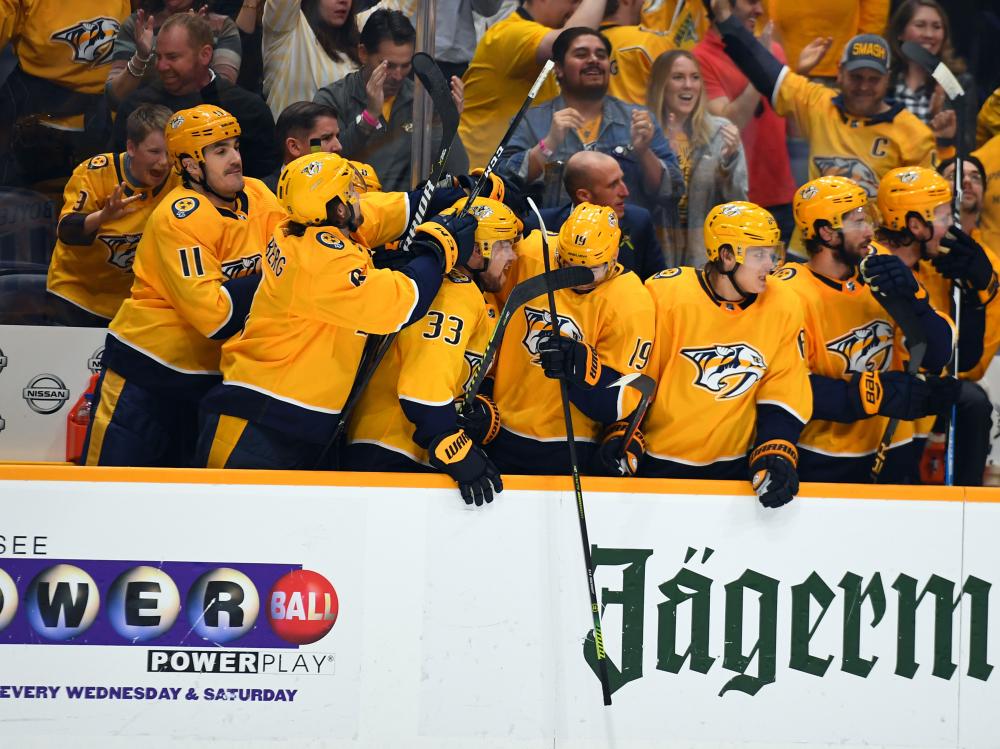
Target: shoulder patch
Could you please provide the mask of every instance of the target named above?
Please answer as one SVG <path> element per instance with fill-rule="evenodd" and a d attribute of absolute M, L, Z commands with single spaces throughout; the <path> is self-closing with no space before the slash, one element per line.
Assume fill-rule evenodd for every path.
<path fill-rule="evenodd" d="M 447 276 L 448 280 L 454 283 L 459 284 L 464 284 L 471 283 L 471 278 L 460 272 L 453 269 Z"/>
<path fill-rule="evenodd" d="M 794 278 L 797 274 L 797 269 L 789 266 L 784 266 L 775 272 L 774 275 L 777 280 L 786 281 Z"/>
<path fill-rule="evenodd" d="M 344 249 L 345 245 L 343 241 L 333 233 L 325 231 L 317 232 L 316 240 L 322 245 L 331 249 L 338 250 Z"/>
<path fill-rule="evenodd" d="M 88 164 L 88 169 L 93 170 L 101 169 L 107 166 L 109 162 L 109 160 L 107 156 L 103 154 L 92 157 Z"/>
<path fill-rule="evenodd" d="M 655 274 L 653 278 L 658 280 L 674 278 L 682 274 L 682 268 L 678 267 L 668 268 Z"/>
<path fill-rule="evenodd" d="M 188 196 L 175 200 L 171 207 L 173 214 L 179 219 L 184 219 L 195 211 L 199 207 L 200 203 L 198 198 Z"/>

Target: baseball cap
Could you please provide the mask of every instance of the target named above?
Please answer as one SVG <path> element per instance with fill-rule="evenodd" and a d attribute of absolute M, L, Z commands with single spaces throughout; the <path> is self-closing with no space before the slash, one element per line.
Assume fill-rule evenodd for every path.
<path fill-rule="evenodd" d="M 887 75 L 890 62 L 890 52 L 888 44 L 883 37 L 873 34 L 861 34 L 852 38 L 845 46 L 840 63 L 843 70 L 848 71 L 863 68 L 871 68 Z"/>

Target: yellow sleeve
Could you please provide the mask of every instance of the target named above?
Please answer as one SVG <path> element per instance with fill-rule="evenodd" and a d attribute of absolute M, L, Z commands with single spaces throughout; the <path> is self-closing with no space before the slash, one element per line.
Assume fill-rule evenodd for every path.
<path fill-rule="evenodd" d="M 979 112 L 977 119 L 976 143 L 977 147 L 981 147 L 989 140 L 1000 132 L 1000 88 L 998 88 L 988 98 Z"/>
<path fill-rule="evenodd" d="M 890 3 L 886 0 L 859 0 L 859 10 L 857 34 L 873 34 L 884 36 L 888 20 Z"/>
<path fill-rule="evenodd" d="M 779 406 L 793 415 L 805 425 L 812 416 L 812 394 L 805 354 L 806 339 L 803 316 L 796 295 L 788 290 L 787 316 L 780 331 L 781 341 L 774 358 L 756 391 L 756 401 L 758 405 L 767 404 Z"/>
<path fill-rule="evenodd" d="M 356 234 L 368 248 L 374 248 L 398 239 L 403 233 L 409 219 L 409 201 L 408 194 L 404 192 L 369 192 L 360 196 L 361 211 L 364 219 Z"/>
<path fill-rule="evenodd" d="M 982 355 L 978 363 L 972 369 L 962 373 L 962 378 L 974 381 L 981 379 L 992 362 L 1000 345 L 1000 295 L 990 296 L 990 290 L 979 292 L 980 303 L 985 304 L 985 330 Z M 974 229 L 973 238 L 981 244 L 989 259 L 995 273 L 1000 279 L 1000 259 L 984 242 L 980 231 Z"/>
<path fill-rule="evenodd" d="M 649 293 L 636 276 L 630 275 L 621 279 L 630 283 L 621 283 L 621 292 L 616 300 L 615 313 L 607 325 L 602 326 L 599 340 L 593 343 L 603 364 L 609 366 L 621 374 L 638 373 L 646 374 L 652 352 L 655 323 L 654 303 Z M 625 418 L 637 407 L 640 396 L 635 389 L 624 387 L 619 398 L 617 419 Z"/>
<path fill-rule="evenodd" d="M 836 94 L 832 90 L 821 84 L 811 82 L 807 78 L 788 69 L 777 90 L 774 95 L 772 104 L 779 115 L 792 117 L 803 134 L 807 139 L 817 122 L 822 122 L 829 117 L 828 101 Z"/>
<path fill-rule="evenodd" d="M 196 209 L 179 219 L 170 211 L 158 215 L 169 217 L 144 232 L 140 247 L 144 260 L 152 264 L 156 277 L 147 280 L 171 305 L 183 319 L 208 339 L 229 323 L 233 309 L 232 299 L 222 285 L 226 281 L 215 249 L 204 240 L 218 233 L 209 226 L 210 217 L 200 220 L 203 214 Z M 211 206 L 202 204 L 201 211 L 214 210 Z"/>
<path fill-rule="evenodd" d="M 101 180 L 95 178 L 95 171 L 89 168 L 92 159 L 77 166 L 65 187 L 64 194 L 63 206 L 60 212 L 60 219 L 64 216 L 71 213 L 83 213 L 87 214 L 101 209 L 106 201 L 107 197 L 101 187 Z"/>
<path fill-rule="evenodd" d="M 541 68 L 536 60 L 536 52 L 543 39 L 552 29 L 536 22 L 526 20 L 521 22 L 498 25 L 495 33 L 490 40 L 495 63 L 498 71 L 503 78 L 535 78 Z"/>
<path fill-rule="evenodd" d="M 653 312 L 654 332 L 650 358 L 644 373 L 656 380 L 658 390 L 663 377 L 672 347 L 671 333 L 673 329 L 671 323 L 672 316 L 670 308 L 670 300 L 674 297 L 662 290 L 657 291 L 663 281 L 679 275 L 678 268 L 662 271 L 646 280 L 644 285 L 653 303 Z"/>
<path fill-rule="evenodd" d="M 900 118 L 904 119 L 906 126 L 902 128 L 901 147 L 903 155 L 903 163 L 899 166 L 916 166 L 933 167 L 937 156 L 935 138 L 930 128 L 909 112 L 900 113 Z"/>

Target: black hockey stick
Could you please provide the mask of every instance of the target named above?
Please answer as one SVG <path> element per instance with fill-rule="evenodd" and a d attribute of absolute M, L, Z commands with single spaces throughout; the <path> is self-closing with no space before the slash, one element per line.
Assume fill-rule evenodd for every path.
<path fill-rule="evenodd" d="M 560 379 L 560 389 L 574 489 L 592 613 L 594 632 L 595 650 L 604 703 L 607 707 L 612 704 L 608 670 L 595 585 L 592 559 L 576 450 L 567 384 L 564 380 Z M 532 199 L 528 198 L 527 203 L 537 218 L 542 239 L 542 253 L 546 273 L 550 272 L 549 248 L 546 228 L 540 212 Z M 560 336 L 560 327 L 555 300 L 554 291 L 550 286 L 547 290 L 553 335 Z"/>
<path fill-rule="evenodd" d="M 630 373 L 622 377 L 608 387 L 621 386 L 627 386 L 640 391 L 640 401 L 627 423 L 621 450 L 617 456 L 619 461 L 625 460 L 627 448 L 629 443 L 637 431 L 640 424 L 646 413 L 655 393 L 655 381 L 648 376 L 636 373 Z"/>
<path fill-rule="evenodd" d="M 906 57 L 924 69 L 937 84 L 941 86 L 947 98 L 954 103 L 966 95 L 964 89 L 952 71 L 937 57 L 920 45 L 910 41 L 902 42 L 901 50 Z M 961 209 L 963 174 L 963 106 L 957 103 L 954 110 L 956 118 L 955 144 L 956 148 L 953 197 L 953 224 L 961 228 Z M 955 343 L 950 368 L 954 377 L 959 378 L 959 339 L 961 307 L 961 291 L 958 283 L 952 282 L 952 297 L 954 321 L 956 329 Z M 945 462 L 945 483 L 950 486 L 954 484 L 954 451 L 956 406 L 952 405 L 948 424 L 946 457 Z"/>
<path fill-rule="evenodd" d="M 591 270 L 582 266 L 568 266 L 529 278 L 516 285 L 511 291 L 500 313 L 483 355 L 476 365 L 471 375 L 470 383 L 463 395 L 461 410 L 464 411 L 471 406 L 489 371 L 501 344 L 507 326 L 516 311 L 529 301 L 545 294 L 548 289 L 558 290 L 586 284 L 593 282 L 594 277 Z"/>

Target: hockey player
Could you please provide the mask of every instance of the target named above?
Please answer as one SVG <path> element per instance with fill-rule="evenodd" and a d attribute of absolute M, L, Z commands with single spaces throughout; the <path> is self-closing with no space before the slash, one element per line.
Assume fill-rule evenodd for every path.
<path fill-rule="evenodd" d="M 110 325 L 103 358 L 104 366 L 93 405 L 93 415 L 83 453 L 88 465 L 188 466 L 197 437 L 198 401 L 218 381 L 221 343 L 241 328 L 260 275 L 261 261 L 274 228 L 286 213 L 260 180 L 243 177 L 239 147 L 240 125 L 230 113 L 209 104 L 176 112 L 166 127 L 166 148 L 184 183 L 170 192 L 150 217 L 135 255 L 133 288 Z"/>
<path fill-rule="evenodd" d="M 100 154 L 79 165 L 65 188 L 63 209 L 60 215 L 58 237 L 48 269 L 47 289 L 55 299 L 50 322 L 81 326 L 106 326 L 116 314 L 124 299 L 128 298 L 133 279 L 132 265 L 143 230 L 153 211 L 170 191 L 180 184 L 180 176 L 171 168 L 163 131 L 172 113 L 163 106 L 142 105 L 129 115 L 126 152 Z"/>
<path fill-rule="evenodd" d="M 419 225 L 413 247 L 417 255 L 399 271 L 374 268 L 369 248 L 399 237 L 405 227 L 408 211 L 383 212 L 378 223 L 369 224 L 352 183 L 356 172 L 345 159 L 331 153 L 305 155 L 287 165 L 279 182 L 279 198 L 289 213 L 267 245 L 262 282 L 254 298 L 243 334 L 225 343 L 221 365 L 224 381 L 205 397 L 202 407 L 206 416 L 198 446 L 198 463 L 210 467 L 292 469 L 314 469 L 325 454 L 358 369 L 366 334 L 388 334 L 424 317 L 441 284 L 442 274 L 467 263 L 473 249 L 475 217 L 437 217 Z M 434 446 L 447 455 L 467 456 L 472 452 L 457 435 Z M 370 193 L 365 196 L 402 196 L 405 207 L 405 193 Z"/>
<path fill-rule="evenodd" d="M 483 355 L 496 320 L 496 310 L 485 301 L 483 294 L 500 292 L 515 256 L 513 247 L 519 240 L 523 224 L 506 205 L 495 200 L 478 198 L 470 208 L 477 218 L 474 250 L 466 266 L 457 266 L 445 278 L 425 317 L 401 331 L 367 387 L 349 427 L 343 466 L 352 470 L 426 472 L 428 465 L 455 478 L 467 504 L 492 501 L 493 490 L 501 490 L 500 474 L 478 446 L 490 443 L 500 425 L 498 409 L 488 396 L 478 394 L 472 413 L 457 417 L 453 401 L 462 394 Z M 460 462 L 446 461 L 446 447 L 461 439 L 466 434 L 474 443 Z M 450 212 L 458 212 L 465 200 L 458 202 Z"/>
<path fill-rule="evenodd" d="M 764 507 L 778 507 L 792 500 L 798 489 L 796 442 L 813 409 L 804 352 L 803 316 L 798 298 L 788 287 L 768 281 L 780 258 L 780 230 L 769 212 L 749 202 L 731 202 L 714 207 L 705 219 L 704 234 L 708 262 L 704 268 L 674 268 L 663 271 L 645 282 L 656 307 L 656 334 L 650 374 L 658 381 L 658 390 L 645 421 L 646 455 L 639 474 L 652 477 L 733 479 L 747 475 Z"/>
<path fill-rule="evenodd" d="M 553 269 L 560 265 L 583 265 L 594 270 L 594 282 L 584 287 L 556 291 L 559 335 L 553 335 L 551 312 L 545 295 L 530 301 L 509 321 L 497 360 L 493 395 L 501 414 L 501 429 L 490 448 L 490 455 L 503 473 L 538 474 L 569 474 L 566 422 L 557 389 L 545 377 L 566 379 L 580 470 L 619 475 L 634 473 L 642 448 L 639 433 L 627 445 L 628 459 L 620 461 L 624 424 L 639 402 L 636 392 L 617 383 L 621 375 L 645 370 L 652 344 L 653 308 L 639 278 L 616 262 L 621 231 L 613 208 L 583 202 L 576 206 L 557 234 L 548 234 L 548 251 Z M 542 232 L 534 231 L 519 244 L 511 285 L 544 272 Z"/>
<path fill-rule="evenodd" d="M 805 318 L 806 355 L 813 395 L 813 416 L 799 437 L 799 477 L 807 481 L 868 483 L 874 459 L 889 417 L 907 420 L 897 428 L 880 481 L 891 483 L 902 479 L 915 461 L 912 420 L 926 416 L 932 409 L 931 389 L 924 379 L 902 372 L 904 352 L 896 343 L 899 328 L 859 274 L 859 263 L 877 248 L 872 244 L 875 226 L 865 190 L 846 177 L 828 176 L 812 180 L 797 190 L 793 203 L 796 222 L 810 258 L 806 264 L 786 264 L 775 277 L 798 294 Z M 934 350 L 945 354 L 950 343 L 950 326 L 924 303 L 920 318 L 926 339 L 940 339 Z M 879 247 L 887 265 L 899 267 L 902 263 Z"/>

